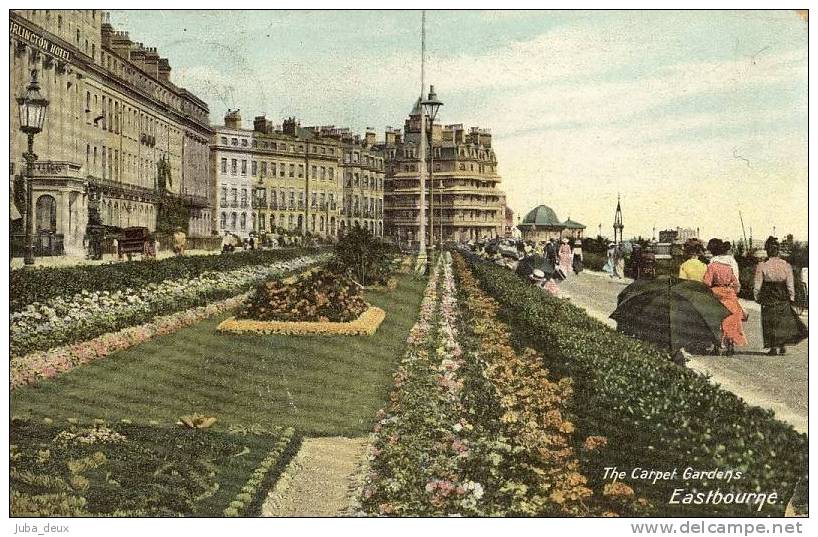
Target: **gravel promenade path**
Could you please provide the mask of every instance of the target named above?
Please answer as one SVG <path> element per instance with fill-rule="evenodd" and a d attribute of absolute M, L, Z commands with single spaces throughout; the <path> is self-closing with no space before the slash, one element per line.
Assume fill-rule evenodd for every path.
<path fill-rule="evenodd" d="M 367 438 L 321 437 L 304 439 L 301 448 L 269 494 L 262 508 L 262 516 L 273 517 L 320 517 L 343 516 L 349 511 L 352 501 L 350 489 L 351 482 L 363 456 Z"/>

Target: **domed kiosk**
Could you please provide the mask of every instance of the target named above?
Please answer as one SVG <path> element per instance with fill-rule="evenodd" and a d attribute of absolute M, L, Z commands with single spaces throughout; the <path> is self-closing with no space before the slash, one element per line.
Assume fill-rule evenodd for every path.
<path fill-rule="evenodd" d="M 524 217 L 522 221 L 517 227 L 521 231 L 523 239 L 537 242 L 564 238 L 577 239 L 583 237 L 585 226 L 582 224 L 574 221 L 569 218 L 563 222 L 559 219 L 553 209 L 545 205 L 539 205 L 533 209 Z"/>

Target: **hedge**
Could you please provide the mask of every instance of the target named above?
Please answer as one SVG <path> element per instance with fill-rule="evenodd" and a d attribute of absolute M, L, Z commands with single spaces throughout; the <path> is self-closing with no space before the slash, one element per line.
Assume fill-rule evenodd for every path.
<path fill-rule="evenodd" d="M 23 268 L 10 271 L 10 311 L 20 311 L 33 302 L 45 302 L 54 297 L 75 295 L 84 291 L 114 291 L 129 288 L 138 289 L 148 284 L 183 278 L 192 278 L 208 271 L 227 271 L 251 265 L 259 265 L 294 258 L 316 250 L 308 249 L 288 249 L 284 250 L 258 250 L 219 255 L 201 255 L 174 257 L 158 260 L 144 260 L 96 265 L 84 265 L 69 267 L 55 267 Z"/>
<path fill-rule="evenodd" d="M 501 316 L 508 322 L 519 341 L 534 347 L 543 354 L 546 366 L 554 375 L 573 378 L 575 393 L 570 406 L 578 437 L 603 436 L 609 438 L 607 446 L 588 455 L 584 463 L 584 473 L 590 477 L 592 487 L 602 479 L 604 468 L 614 466 L 629 472 L 634 468 L 683 471 L 689 467 L 702 470 L 720 469 L 741 472 L 743 476 L 730 482 L 713 480 L 686 481 L 682 478 L 657 482 L 627 481 L 637 492 L 659 507 L 663 516 L 781 516 L 800 478 L 807 479 L 807 438 L 788 425 L 775 419 L 772 411 L 749 406 L 735 395 L 711 384 L 705 377 L 674 364 L 653 346 L 630 338 L 607 327 L 567 301 L 551 297 L 504 269 L 469 257 L 469 262 L 482 287 L 502 304 Z M 747 505 L 685 505 L 668 503 L 675 488 L 722 491 L 778 493 L 779 502 L 758 512 Z"/>

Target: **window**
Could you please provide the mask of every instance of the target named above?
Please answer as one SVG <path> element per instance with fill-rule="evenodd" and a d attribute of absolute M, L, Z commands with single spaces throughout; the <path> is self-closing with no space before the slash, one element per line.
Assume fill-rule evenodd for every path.
<path fill-rule="evenodd" d="M 237 160 L 235 159 L 231 159 L 231 173 L 232 175 L 236 175 L 237 173 Z"/>
<path fill-rule="evenodd" d="M 221 229 L 227 228 L 226 227 L 227 221 L 227 215 L 224 211 L 223 213 L 222 211 L 220 221 L 220 225 Z"/>
<path fill-rule="evenodd" d="M 280 143 L 279 146 L 279 150 L 284 151 L 288 150 L 287 149 L 287 147 L 286 143 Z"/>
<path fill-rule="evenodd" d="M 294 164 L 290 164 L 289 167 L 289 177 L 294 177 L 295 175 L 295 166 Z"/>
<path fill-rule="evenodd" d="M 298 177 L 300 178 L 304 176 L 304 165 L 300 164 L 298 166 Z"/>
<path fill-rule="evenodd" d="M 54 233 L 56 230 L 56 202 L 55 198 L 49 195 L 42 195 L 37 200 L 35 211 L 35 217 L 36 225 L 35 232 L 46 231 Z"/>
<path fill-rule="evenodd" d="M 227 172 L 227 158 L 222 158 L 221 161 L 221 173 L 226 174 Z"/>
<path fill-rule="evenodd" d="M 237 225 L 237 215 L 234 211 L 232 214 L 231 212 L 231 229 L 235 230 Z"/>
<path fill-rule="evenodd" d="M 334 180 L 334 168 L 330 168 L 332 167 L 328 168 L 328 177 L 330 181 Z"/>
<path fill-rule="evenodd" d="M 247 190 L 243 188 L 241 192 L 241 202 L 240 206 L 243 208 L 247 207 Z"/>
<path fill-rule="evenodd" d="M 260 175 L 261 177 L 265 177 L 267 172 L 267 162 L 262 161 L 261 164 Z M 272 170 L 273 175 L 275 175 L 275 171 L 273 167 L 273 172 Z"/>
<path fill-rule="evenodd" d="M 240 228 L 243 232 L 246 228 L 246 213 L 242 213 L 240 217 Z"/>
<path fill-rule="evenodd" d="M 252 176 L 256 176 L 257 174 L 257 169 L 258 165 L 257 161 L 253 160 L 251 164 L 251 174 Z"/>
<path fill-rule="evenodd" d="M 238 141 L 237 138 L 232 138 L 231 140 L 231 144 L 232 146 L 236 146 L 238 145 Z"/>
<path fill-rule="evenodd" d="M 280 177 L 285 177 L 286 174 L 285 169 L 285 165 L 286 164 L 282 163 L 280 165 Z"/>
<path fill-rule="evenodd" d="M 221 137 L 221 144 L 223 145 L 227 145 L 227 138 L 225 137 Z"/>
<path fill-rule="evenodd" d="M 323 165 L 320 169 L 320 179 L 322 180 L 326 180 L 326 167 L 323 167 Z"/>
<path fill-rule="evenodd" d="M 313 165 L 312 167 L 311 165 L 310 177 L 313 178 L 318 178 L 317 166 Z"/>
<path fill-rule="evenodd" d="M 247 161 L 243 159 L 241 162 L 241 174 L 243 175 L 247 175 Z"/>
<path fill-rule="evenodd" d="M 258 218 L 259 220 L 259 230 L 262 231 L 266 229 L 266 219 L 264 214 L 259 214 Z"/>
<path fill-rule="evenodd" d="M 222 186 L 224 187 L 221 187 L 221 198 L 220 203 L 223 208 L 227 205 L 227 197 L 228 195 L 226 186 Z M 226 213 L 222 213 L 223 215 Z"/>
<path fill-rule="evenodd" d="M 238 204 L 238 192 L 237 188 L 231 188 L 231 206 L 235 208 Z"/>
<path fill-rule="evenodd" d="M 246 139 L 242 139 L 241 142 L 241 146 L 246 147 L 247 147 L 248 144 Z"/>

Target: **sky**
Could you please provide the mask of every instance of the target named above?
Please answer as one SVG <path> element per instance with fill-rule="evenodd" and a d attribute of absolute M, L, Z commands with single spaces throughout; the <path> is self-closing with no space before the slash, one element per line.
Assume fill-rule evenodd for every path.
<path fill-rule="evenodd" d="M 714 236 L 736 239 L 742 236 L 740 212 L 748 235 L 763 239 L 772 232 L 807 239 L 807 23 L 793 11 L 427 11 L 427 79 L 444 103 L 438 121 L 490 128 L 508 205 L 521 217 L 538 204 L 550 205 L 563 220 L 569 217 L 586 225 L 588 235 L 611 235 L 617 195 L 621 195 L 625 236 L 652 236 L 655 231 L 676 227 L 699 228 L 703 238 Z M 332 11 L 111 11 L 111 23 L 171 60 L 171 79 L 208 102 L 212 124 L 220 124 L 227 108 L 239 108 L 247 128 L 255 115 L 263 115 L 277 123 L 293 115 L 303 124 L 348 126 L 359 133 L 372 126 L 381 140 L 385 126 L 401 127 L 420 91 L 420 11 Z"/>

